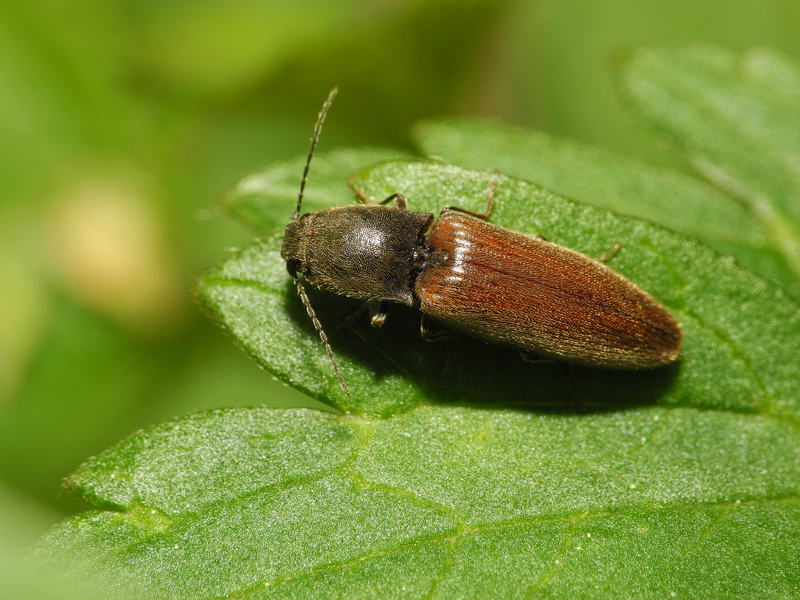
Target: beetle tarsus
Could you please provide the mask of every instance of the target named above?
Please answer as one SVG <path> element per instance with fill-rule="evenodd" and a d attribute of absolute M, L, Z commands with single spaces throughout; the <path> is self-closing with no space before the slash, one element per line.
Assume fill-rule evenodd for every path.
<path fill-rule="evenodd" d="M 400 210 L 407 210 L 407 201 L 405 197 L 398 193 L 394 193 L 380 203 L 380 205 L 387 205 L 389 202 L 394 201 L 396 207 Z"/>
<path fill-rule="evenodd" d="M 438 329 L 437 331 L 433 331 L 433 322 L 431 318 L 424 313 L 422 313 L 420 327 L 420 336 L 427 342 L 436 342 L 449 340 L 453 337 L 450 331 L 443 329 Z"/>
<path fill-rule="evenodd" d="M 441 212 L 452 211 L 463 213 L 483 220 L 487 220 L 493 208 L 495 201 L 495 194 L 497 186 L 497 176 L 499 172 L 495 170 L 495 178 L 491 181 L 489 196 L 486 209 L 481 213 L 455 206 L 449 206 L 441 210 Z"/>
<path fill-rule="evenodd" d="M 388 315 L 388 304 L 384 301 L 371 301 L 367 304 L 370 310 L 370 323 L 373 328 L 380 328 L 385 322 Z"/>
<path fill-rule="evenodd" d="M 605 263 L 609 260 L 621 249 L 621 245 L 619 243 L 615 243 L 610 249 L 599 258 L 599 262 Z"/>

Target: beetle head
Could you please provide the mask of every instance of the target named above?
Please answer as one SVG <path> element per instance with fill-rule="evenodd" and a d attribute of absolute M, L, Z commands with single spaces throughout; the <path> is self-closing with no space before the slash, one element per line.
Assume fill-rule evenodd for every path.
<path fill-rule="evenodd" d="M 308 232 L 308 221 L 311 214 L 306 214 L 296 220 L 293 220 L 288 223 L 285 229 L 283 242 L 281 250 L 281 256 L 285 261 L 290 275 L 294 276 L 298 273 L 305 273 L 305 260 Z"/>

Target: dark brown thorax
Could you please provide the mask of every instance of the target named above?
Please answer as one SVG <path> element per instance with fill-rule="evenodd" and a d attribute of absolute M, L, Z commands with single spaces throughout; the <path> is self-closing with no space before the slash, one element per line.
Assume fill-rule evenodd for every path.
<path fill-rule="evenodd" d="M 393 207 L 376 205 L 362 206 L 357 205 L 332 208 L 303 216 L 287 225 L 281 253 L 290 270 L 301 273 L 306 281 L 314 286 L 347 296 L 364 300 L 386 300 L 412 305 L 414 280 L 427 264 L 429 252 L 424 234 L 433 219 L 431 214 L 403 210 Z"/>

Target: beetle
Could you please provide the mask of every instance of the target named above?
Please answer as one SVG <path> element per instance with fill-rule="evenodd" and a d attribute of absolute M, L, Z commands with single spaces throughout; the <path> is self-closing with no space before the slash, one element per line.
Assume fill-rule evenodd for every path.
<path fill-rule="evenodd" d="M 369 302 L 372 326 L 380 327 L 386 319 L 387 301 L 419 307 L 422 313 L 421 336 L 432 340 L 431 320 L 485 341 L 517 348 L 523 355 L 592 366 L 631 370 L 655 368 L 678 359 L 682 335 L 678 322 L 653 297 L 599 261 L 541 238 L 529 236 L 486 222 L 493 207 L 496 182 L 492 185 L 486 210 L 481 214 L 454 207 L 443 208 L 437 220 L 432 213 L 410 211 L 403 195 L 394 194 L 379 204 L 351 205 L 300 215 L 303 193 L 313 152 L 326 114 L 337 92 L 334 88 L 320 112 L 301 181 L 296 209 L 285 229 L 281 253 L 307 312 L 322 340 L 342 387 L 350 395 L 327 339 L 298 277 L 315 287 Z"/>

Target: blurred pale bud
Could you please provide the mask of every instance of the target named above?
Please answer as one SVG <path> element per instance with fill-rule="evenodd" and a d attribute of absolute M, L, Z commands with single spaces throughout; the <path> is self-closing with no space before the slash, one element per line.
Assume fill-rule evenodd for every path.
<path fill-rule="evenodd" d="M 174 331 L 185 311 L 185 302 L 182 290 L 183 285 L 176 273 L 175 262 L 165 243 L 161 226 L 155 213 L 140 191 L 128 182 L 109 178 L 86 180 L 72 187 L 59 197 L 53 207 L 48 244 L 51 250 L 51 261 L 69 289 L 81 302 L 113 316 L 137 332 L 147 335 Z"/>

